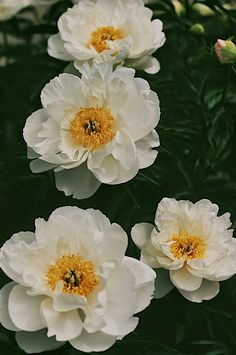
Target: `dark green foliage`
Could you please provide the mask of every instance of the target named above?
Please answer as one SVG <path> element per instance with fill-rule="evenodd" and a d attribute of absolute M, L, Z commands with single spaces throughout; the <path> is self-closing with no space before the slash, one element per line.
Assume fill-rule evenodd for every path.
<path fill-rule="evenodd" d="M 131 182 L 116 186 L 102 186 L 94 196 L 87 200 L 79 201 L 66 197 L 55 188 L 53 172 L 34 175 L 30 172 L 22 130 L 29 114 L 40 107 L 40 91 L 49 80 L 63 71 L 66 64 L 49 57 L 46 51 L 46 40 L 48 35 L 57 32 L 56 21 L 60 14 L 71 5 L 70 1 L 63 1 L 54 5 L 44 16 L 41 22 L 37 18 L 37 14 L 33 8 L 26 9 L 31 13 L 32 20 L 25 20 L 22 13 L 12 20 L 0 23 L 0 28 L 4 42 L 0 46 L 0 55 L 6 58 L 7 65 L 0 68 L 0 211 L 1 221 L 0 234 L 1 244 L 15 232 L 23 230 L 34 230 L 34 221 L 37 216 L 47 218 L 55 208 L 65 205 L 76 205 L 83 208 L 93 207 L 99 209 L 113 221 L 121 224 L 128 233 L 135 223 L 143 221 L 153 221 L 155 210 L 158 203 L 164 196 L 196 201 L 202 198 L 207 198 L 219 204 L 221 212 L 231 211 L 233 226 L 236 226 L 236 68 L 220 64 L 214 54 L 213 46 L 217 38 L 226 39 L 236 35 L 236 10 L 225 10 L 222 5 L 227 1 L 214 0 L 200 1 L 215 10 L 215 16 L 202 17 L 192 10 L 187 0 L 182 3 L 186 5 L 186 14 L 181 17 L 177 17 L 170 0 L 156 0 L 150 6 L 154 11 L 155 17 L 163 19 L 167 40 L 166 44 L 156 54 L 161 63 L 161 72 L 155 75 L 146 75 L 142 72 L 136 73 L 149 81 L 151 87 L 160 97 L 162 115 L 160 123 L 157 128 L 161 141 L 158 158 L 153 166 L 141 171 Z M 221 292 L 214 300 L 199 304 L 190 303 L 175 291 L 159 301 L 153 301 L 150 307 L 140 315 L 140 323 L 135 332 L 113 346 L 106 354 L 111 355 L 123 354 L 132 355 L 160 355 L 183 354 L 223 355 L 236 353 L 236 278 L 221 283 Z M 14 334 L 2 328 L 0 332 L 0 355 L 23 354 L 14 341 Z M 59 350 L 47 354 L 64 355 L 75 355 L 80 353 L 68 345 Z M 205 34 L 195 34 L 189 30 L 194 23 L 201 23 L 205 29 Z M 139 252 L 130 240 L 128 251 L 129 256 L 139 257 Z M 14 44 L 9 44 L 10 35 L 20 40 Z M 1 286 L 7 282 L 7 278 L 2 274 Z"/>

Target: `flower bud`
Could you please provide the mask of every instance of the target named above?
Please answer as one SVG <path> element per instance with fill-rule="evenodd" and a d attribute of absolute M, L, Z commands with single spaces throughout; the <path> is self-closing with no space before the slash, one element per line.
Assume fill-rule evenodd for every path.
<path fill-rule="evenodd" d="M 185 13 L 185 9 L 181 2 L 177 0 L 172 0 L 172 5 L 173 5 L 177 16 L 180 17 Z"/>
<path fill-rule="evenodd" d="M 205 30 L 203 25 L 199 23 L 196 23 L 192 25 L 190 29 L 190 31 L 196 34 L 202 34 L 206 31 Z"/>
<path fill-rule="evenodd" d="M 218 58 L 221 63 L 227 64 L 234 63 L 236 60 L 236 47 L 234 43 L 230 40 L 224 40 L 218 39 L 216 43 L 215 44 L 215 51 Z"/>
<path fill-rule="evenodd" d="M 211 16 L 215 14 L 213 10 L 211 8 L 204 4 L 196 3 L 192 6 L 192 9 L 197 13 L 202 16 Z"/>

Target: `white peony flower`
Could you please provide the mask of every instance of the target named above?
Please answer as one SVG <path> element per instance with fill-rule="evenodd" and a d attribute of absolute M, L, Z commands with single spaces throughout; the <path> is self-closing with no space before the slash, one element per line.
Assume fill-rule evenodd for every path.
<path fill-rule="evenodd" d="M 167 293 L 175 286 L 184 297 L 193 302 L 200 302 L 211 299 L 217 295 L 219 291 L 219 282 L 227 279 L 236 273 L 236 239 L 232 238 L 233 229 L 228 229 L 231 225 L 229 212 L 217 217 L 218 210 L 218 206 L 205 199 L 201 200 L 194 204 L 189 201 L 176 201 L 175 199 L 165 198 L 158 204 L 155 220 L 156 227 L 148 223 L 143 223 L 135 225 L 132 230 L 132 237 L 137 246 L 141 249 L 141 260 L 153 268 L 157 270 L 157 288 L 154 296 L 158 298 L 162 297 Z"/>
<path fill-rule="evenodd" d="M 2 269 L 13 281 L 4 286 L 0 292 L 0 321 L 5 328 L 16 331 L 16 340 L 19 346 L 27 353 L 37 353 L 58 348 L 68 341 L 75 348 L 83 352 L 103 351 L 112 346 L 117 339 L 121 339 L 136 328 L 139 319 L 133 315 L 147 307 L 151 300 L 154 289 L 155 272 L 147 265 L 135 259 L 124 256 L 127 245 L 127 235 L 119 225 L 111 223 L 100 211 L 91 209 L 83 210 L 76 207 L 64 207 L 56 209 L 52 214 L 47 222 L 40 218 L 36 220 L 36 232 L 22 232 L 15 234 L 2 246 L 0 254 L 0 265 Z"/>
<path fill-rule="evenodd" d="M 21 9 L 30 5 L 31 1 L 32 0 L 0 0 L 0 21 L 7 20 L 9 19 L 18 13 Z"/>
<path fill-rule="evenodd" d="M 52 56 L 56 58 L 68 61 L 74 61 L 74 64 L 80 71 L 81 65 L 85 61 L 94 61 L 102 62 L 107 61 L 113 64 L 122 63 L 125 61 L 125 65 L 144 70 L 149 73 L 155 73 L 159 71 L 160 67 L 159 62 L 151 55 L 165 43 L 165 36 L 162 30 L 162 22 L 158 19 L 151 21 L 152 11 L 144 6 L 143 0 L 80 0 L 78 4 L 71 8 L 60 17 L 58 23 L 59 33 L 50 37 L 48 44 L 48 53 Z"/>
<path fill-rule="evenodd" d="M 112 73 L 112 67 L 108 62 L 91 67 L 84 65 L 82 78 L 69 74 L 62 74 L 46 85 L 41 94 L 43 109 L 37 111 L 28 118 L 24 130 L 24 138 L 31 150 L 29 157 L 39 157 L 31 163 L 31 170 L 36 173 L 51 169 L 55 170 L 57 188 L 65 193 L 79 199 L 86 198 L 92 195 L 97 190 L 101 183 L 112 184 L 120 184 L 133 178 L 140 168 L 148 167 L 153 163 L 157 155 L 157 151 L 151 149 L 159 145 L 159 138 L 154 128 L 158 122 L 160 114 L 158 97 L 151 89 L 145 80 L 138 78 L 134 78 L 135 70 L 119 67 Z"/>

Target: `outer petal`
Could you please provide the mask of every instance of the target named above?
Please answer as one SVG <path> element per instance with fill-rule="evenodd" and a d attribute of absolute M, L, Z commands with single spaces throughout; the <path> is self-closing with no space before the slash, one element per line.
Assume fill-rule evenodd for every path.
<path fill-rule="evenodd" d="M 153 28 L 153 32 L 155 36 L 154 42 L 153 45 L 156 48 L 154 49 L 160 48 L 164 44 L 166 39 L 165 36 L 164 32 L 162 32 L 163 26 L 163 22 L 158 19 L 156 19 L 152 21 L 151 24 Z"/>
<path fill-rule="evenodd" d="M 103 258 L 103 260 L 121 260 L 123 257 L 127 248 L 128 244 L 128 240 L 127 235 L 121 226 L 115 223 L 113 223 L 102 230 L 105 235 L 103 239 L 102 246 L 100 253 L 100 258 Z M 89 212 L 92 210 L 88 210 Z M 100 217 L 100 221 L 102 220 Z M 93 215 L 94 217 L 94 212 Z"/>
<path fill-rule="evenodd" d="M 113 149 L 112 154 L 114 158 L 120 161 L 120 164 L 124 169 L 129 170 L 133 168 L 134 163 L 136 159 L 136 151 L 134 143 L 133 143 L 131 135 L 126 131 L 122 129 L 116 134 L 115 140 L 116 138 L 116 144 Z"/>
<path fill-rule="evenodd" d="M 43 300 L 46 296 L 29 296 L 27 293 L 27 288 L 20 285 L 16 285 L 12 290 L 9 296 L 9 315 L 13 322 L 19 329 L 27 331 L 34 331 L 39 330 L 45 328 L 45 325 L 41 317 L 40 310 L 40 305 Z"/>
<path fill-rule="evenodd" d="M 79 199 L 83 199 L 91 197 L 98 189 L 101 184 L 101 182 L 95 178 L 91 172 L 87 169 L 86 164 L 82 164 L 82 165 L 76 168 L 67 170 L 60 171 L 55 173 L 56 182 L 56 186 L 59 190 L 64 192 L 66 196 L 73 195 L 74 198 Z"/>
<path fill-rule="evenodd" d="M 48 329 L 48 336 L 50 337 L 55 335 L 57 341 L 65 341 L 73 339 L 80 335 L 83 328 L 83 324 L 76 309 L 66 312 L 58 312 L 53 309 L 53 303 L 51 299 L 47 298 L 41 304 L 41 311 L 46 325 Z"/>
<path fill-rule="evenodd" d="M 184 297 L 190 301 L 199 303 L 205 300 L 209 300 L 213 298 L 218 294 L 220 289 L 220 285 L 219 282 L 211 281 L 204 279 L 201 285 L 197 290 L 190 292 L 178 289 L 178 290 Z"/>
<path fill-rule="evenodd" d="M 54 169 L 55 168 L 58 166 L 55 164 L 49 163 L 44 161 L 40 159 L 36 159 L 31 162 L 30 163 L 30 168 L 33 173 L 39 173 Z"/>
<path fill-rule="evenodd" d="M 198 289 L 201 285 L 202 281 L 202 278 L 200 277 L 195 276 L 187 271 L 184 267 L 182 269 L 176 270 L 170 270 L 170 278 L 174 285 L 179 289 L 186 291 L 194 291 Z"/>
<path fill-rule="evenodd" d="M 148 223 L 139 223 L 135 225 L 134 226 L 131 231 L 131 236 L 134 242 L 139 249 L 141 249 L 148 240 L 150 239 L 151 233 L 154 227 L 152 224 Z"/>
<path fill-rule="evenodd" d="M 10 278 L 19 283 L 24 283 L 22 275 L 25 265 L 25 253 L 28 253 L 29 249 L 34 246 L 35 238 L 34 233 L 30 232 L 20 232 L 13 235 L 10 240 L 6 241 L 1 249 L 0 256 L 0 266 L 6 275 Z"/>
<path fill-rule="evenodd" d="M 156 273 L 147 265 L 142 262 L 130 257 L 124 257 L 124 263 L 128 269 L 132 272 L 135 277 L 135 285 L 138 298 L 138 304 L 135 313 L 139 312 L 146 308 L 150 303 L 152 298 L 153 298 L 154 286 L 154 281 L 156 277 Z"/>
<path fill-rule="evenodd" d="M 160 71 L 160 64 L 158 60 L 155 57 L 151 56 L 144 56 L 139 59 L 135 60 L 131 60 L 131 59 L 128 61 L 129 65 L 133 66 L 136 69 L 142 69 L 149 74 L 154 74 Z"/>
<path fill-rule="evenodd" d="M 59 59 L 67 61 L 71 61 L 75 58 L 67 52 L 64 46 L 64 42 L 65 43 L 61 38 L 60 34 L 57 34 L 50 37 L 49 36 L 48 45 L 48 54 L 53 57 Z"/>
<path fill-rule="evenodd" d="M 137 155 L 139 163 L 139 168 L 143 169 L 151 165 L 152 165 L 156 158 L 158 153 L 157 151 L 152 149 L 152 148 L 157 147 L 160 145 L 159 137 L 156 131 L 154 129 L 152 132 L 142 139 L 136 142 Z"/>
<path fill-rule="evenodd" d="M 100 351 L 104 351 L 111 347 L 115 342 L 117 338 L 116 336 L 113 336 L 105 334 L 104 333 L 99 331 L 99 332 L 89 334 L 84 330 L 80 336 L 74 339 L 69 341 L 72 346 L 78 350 L 85 352 Z"/>
<path fill-rule="evenodd" d="M 134 274 L 127 267 L 124 261 L 124 264 L 116 267 L 108 281 L 106 289 L 107 295 L 107 305 L 106 309 L 105 318 L 107 324 L 102 330 L 104 333 L 112 335 L 112 336 L 121 337 L 130 332 L 137 326 L 137 320 L 132 321 L 132 317 L 136 310 L 138 306 L 139 300 L 136 289 L 136 283 Z"/>
<path fill-rule="evenodd" d="M 86 93 L 82 90 L 81 85 L 81 80 L 77 76 L 70 74 L 63 73 L 51 80 L 44 88 L 41 93 L 41 100 L 44 107 L 47 107 L 47 105 L 55 103 L 60 103 L 58 104 L 66 103 L 71 106 L 75 105 L 79 107 L 79 108 L 85 104 L 85 99 Z"/>
<path fill-rule="evenodd" d="M 127 87 L 128 93 L 127 98 L 125 102 L 121 107 L 119 113 L 119 125 L 123 127 L 127 131 L 128 131 L 133 141 L 137 141 L 143 138 L 151 132 L 155 128 L 158 123 L 160 116 L 159 98 L 155 92 L 151 91 L 148 82 L 142 79 L 138 78 L 130 78 L 130 69 L 125 69 L 120 66 L 113 74 L 114 78 L 116 77 L 123 80 Z"/>
<path fill-rule="evenodd" d="M 162 267 L 158 260 L 158 256 L 163 254 L 153 245 L 153 244 L 151 240 L 148 240 L 144 245 L 141 252 L 141 257 L 140 259 L 154 269 Z"/>
<path fill-rule="evenodd" d="M 10 317 L 8 309 L 8 305 L 9 295 L 12 289 L 16 284 L 15 282 L 11 282 L 2 287 L 2 288 L 0 292 L 0 323 L 7 329 L 13 331 L 17 331 L 19 330 L 12 321 Z"/>
<path fill-rule="evenodd" d="M 44 329 L 39 331 L 33 332 L 17 332 L 16 335 L 16 341 L 19 347 L 27 353 L 40 353 L 46 351 L 54 350 L 60 348 L 63 344 L 64 346 L 64 342 L 57 342 L 55 338 L 53 337 L 48 338 L 46 329 Z"/>
<path fill-rule="evenodd" d="M 161 269 L 157 269 L 156 272 L 157 276 L 155 280 L 155 287 L 154 298 L 161 298 L 163 297 L 171 291 L 174 287 L 174 286 L 171 281 L 169 275 L 169 271 L 162 268 Z"/>
<path fill-rule="evenodd" d="M 56 145 L 57 147 L 58 139 L 55 135 L 55 139 L 49 141 L 44 135 L 40 135 L 43 128 L 43 125 L 46 125 L 48 120 L 49 120 L 49 115 L 46 109 L 41 109 L 39 110 L 38 110 L 28 117 L 25 126 L 23 130 L 23 135 L 26 142 L 28 146 L 32 148 L 35 152 L 41 155 L 47 153 L 49 148 L 54 153 L 56 152 L 55 147 Z M 58 127 L 54 131 L 58 132 Z M 54 127 L 56 125 L 55 121 L 54 123 Z"/>

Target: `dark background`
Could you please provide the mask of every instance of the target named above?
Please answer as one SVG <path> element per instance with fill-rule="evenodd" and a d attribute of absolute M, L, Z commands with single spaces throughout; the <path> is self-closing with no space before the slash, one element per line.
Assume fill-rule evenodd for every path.
<path fill-rule="evenodd" d="M 217 38 L 225 39 L 236 34 L 236 9 L 226 11 L 222 5 L 228 1 L 200 1 L 210 7 L 216 12 L 214 16 L 202 17 L 193 10 L 187 1 L 181 1 L 186 7 L 185 15 L 178 17 L 170 0 L 156 0 L 150 6 L 154 11 L 154 16 L 163 20 L 167 43 L 155 53 L 161 64 L 161 71 L 155 75 L 148 75 L 137 71 L 137 75 L 149 81 L 151 88 L 158 93 L 161 104 L 161 120 L 157 128 L 161 141 L 158 156 L 153 166 L 141 171 L 133 180 L 125 184 L 114 186 L 102 186 L 94 196 L 87 200 L 79 201 L 65 196 L 55 188 L 54 174 L 50 172 L 35 175 L 31 173 L 26 155 L 26 147 L 21 133 L 27 117 L 40 106 L 40 91 L 49 80 L 63 71 L 67 63 L 55 60 L 47 55 L 46 45 L 48 35 L 57 32 L 56 22 L 59 16 L 71 5 L 70 1 L 62 1 L 52 6 L 41 19 L 33 8 L 27 8 L 11 20 L 0 23 L 2 39 L 0 46 L 0 56 L 6 59 L 6 65 L 0 67 L 0 239 L 2 244 L 15 232 L 33 230 L 35 217 L 47 218 L 55 208 L 65 205 L 74 205 L 84 208 L 92 207 L 99 209 L 113 221 L 119 223 L 129 233 L 132 226 L 137 222 L 146 221 L 152 222 L 158 202 L 164 197 L 174 197 L 178 199 L 188 199 L 194 202 L 202 198 L 207 198 L 219 205 L 221 214 L 227 211 L 231 213 L 233 226 L 236 227 L 236 167 L 235 163 L 236 149 L 236 67 L 220 64 L 215 56 L 213 47 Z M 124 354 L 133 355 L 201 354 L 210 355 L 236 354 L 236 278 L 221 283 L 221 293 L 213 300 L 198 304 L 191 303 L 185 299 L 175 290 L 161 300 L 154 300 L 149 308 L 140 314 L 140 324 L 134 332 L 105 352 L 108 355 Z M 0 355 L 24 354 L 16 345 L 13 333 L 0 327 Z M 80 353 L 67 344 L 64 347 L 48 354 L 61 355 L 75 355 Z M 204 34 L 191 32 L 191 26 L 196 23 L 201 23 L 205 30 Z M 139 258 L 139 252 L 130 240 L 127 254 Z M 1 286 L 8 282 L 7 278 L 1 273 Z M 11 43 L 12 38 L 17 39 L 18 43 Z M 29 13 L 32 19 L 28 19 Z"/>

